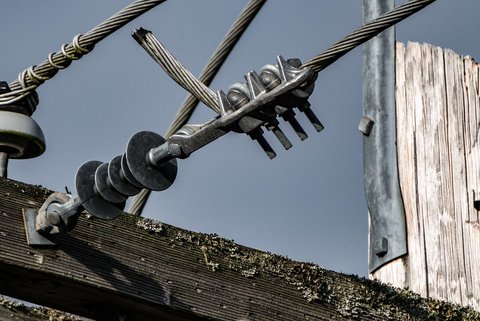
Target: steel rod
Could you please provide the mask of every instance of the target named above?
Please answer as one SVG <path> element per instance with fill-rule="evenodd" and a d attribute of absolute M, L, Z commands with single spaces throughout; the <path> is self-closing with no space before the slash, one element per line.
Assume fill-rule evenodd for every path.
<path fill-rule="evenodd" d="M 0 177 L 8 178 L 7 177 L 7 172 L 9 156 L 8 153 L 4 152 L 0 152 Z"/>

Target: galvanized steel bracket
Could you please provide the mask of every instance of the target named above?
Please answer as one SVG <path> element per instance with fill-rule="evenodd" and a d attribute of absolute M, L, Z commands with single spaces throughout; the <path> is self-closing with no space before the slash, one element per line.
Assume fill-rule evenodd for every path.
<path fill-rule="evenodd" d="M 405 213 L 398 177 L 398 171 L 396 139 L 395 74 L 395 31 L 393 26 L 365 44 L 363 58 L 363 110 L 364 114 L 359 128 L 364 134 L 364 181 L 369 212 L 369 268 L 370 274 L 388 262 L 407 254 L 407 243 Z M 373 19 L 381 14 L 394 9 L 394 0 L 363 0 L 363 9 L 365 22 Z"/>

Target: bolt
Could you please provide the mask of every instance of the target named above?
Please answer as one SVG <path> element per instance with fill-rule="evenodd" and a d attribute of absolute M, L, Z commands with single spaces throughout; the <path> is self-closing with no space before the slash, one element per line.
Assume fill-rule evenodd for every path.
<path fill-rule="evenodd" d="M 297 135 L 302 141 L 309 137 L 308 136 L 308 135 L 298 122 L 295 117 L 295 112 L 291 109 L 286 109 L 286 108 L 280 112 L 279 115 L 286 121 L 287 121 L 294 130 Z M 277 108 L 279 111 L 281 107 L 277 106 Z"/>
<path fill-rule="evenodd" d="M 177 144 L 172 144 L 167 142 L 159 146 L 150 150 L 147 156 L 150 163 L 154 166 L 160 166 L 173 158 L 177 158 L 181 156 L 181 147 Z"/>
<path fill-rule="evenodd" d="M 360 121 L 358 127 L 359 131 L 363 133 L 365 136 L 369 136 L 373 127 L 374 123 L 374 121 L 368 117 L 367 116 L 363 116 Z"/>
<path fill-rule="evenodd" d="M 478 211 L 480 211 L 480 200 L 474 200 L 473 204 L 475 209 Z"/>
<path fill-rule="evenodd" d="M 275 152 L 263 135 L 263 131 L 261 128 L 257 128 L 252 131 L 253 132 L 248 133 L 252 140 L 256 140 L 259 144 L 260 146 L 265 152 L 270 159 L 272 159 L 276 157 L 276 153 Z"/>
<path fill-rule="evenodd" d="M 388 239 L 384 237 L 383 236 L 382 238 L 375 240 L 373 246 L 374 253 L 379 257 L 382 257 L 386 255 L 388 251 Z"/>
<path fill-rule="evenodd" d="M 273 89 L 281 84 L 281 80 L 280 79 L 276 74 L 271 71 L 267 70 L 265 70 L 261 72 L 260 76 L 260 80 L 263 85 L 267 90 L 268 91 L 272 90 Z"/>
<path fill-rule="evenodd" d="M 243 93 L 239 91 L 241 90 L 235 89 L 230 89 L 227 94 L 227 98 L 232 107 L 236 110 L 240 108 L 249 102 L 249 98 Z"/>
<path fill-rule="evenodd" d="M 292 147 L 292 144 L 278 125 L 278 121 L 275 119 L 266 124 L 266 128 L 270 131 L 272 131 L 277 138 L 286 150 L 287 150 Z"/>
<path fill-rule="evenodd" d="M 0 151 L 0 177 L 8 178 L 7 177 L 7 173 L 8 161 L 9 157 L 8 153 Z"/>

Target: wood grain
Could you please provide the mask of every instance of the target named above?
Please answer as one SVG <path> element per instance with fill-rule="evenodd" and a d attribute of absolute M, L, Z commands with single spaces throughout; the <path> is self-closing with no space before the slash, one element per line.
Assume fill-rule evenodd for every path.
<path fill-rule="evenodd" d="M 127 321 L 138 320 L 188 321 L 193 320 L 273 321 L 311 320 L 426 320 L 433 316 L 473 316 L 480 320 L 480 316 L 467 309 L 421 298 L 410 291 L 401 291 L 373 281 L 325 270 L 313 264 L 292 261 L 284 257 L 242 246 L 216 236 L 188 231 L 137 216 L 125 215 L 109 222 L 82 216 L 72 233 L 56 235 L 53 239 L 58 246 L 51 248 L 34 248 L 27 245 L 21 212 L 23 207 L 39 207 L 51 192 L 42 188 L 0 178 L 0 216 L 2 220 L 0 227 L 0 293 L 97 320 L 117 320 L 120 315 Z M 15 315 L 4 320 L 16 320 Z"/>
<path fill-rule="evenodd" d="M 425 296 L 443 299 L 480 309 L 480 281 L 478 270 L 480 263 L 480 244 L 479 213 L 474 206 L 474 201 L 480 197 L 480 148 L 478 144 L 480 124 L 479 66 L 470 57 L 463 57 L 451 51 L 425 44 L 411 43 L 405 45 L 398 43 L 396 49 L 396 95 L 397 117 L 397 142 L 400 183 L 406 211 L 408 240 L 408 255 L 377 270 L 369 277 L 401 287 L 408 288 Z"/>

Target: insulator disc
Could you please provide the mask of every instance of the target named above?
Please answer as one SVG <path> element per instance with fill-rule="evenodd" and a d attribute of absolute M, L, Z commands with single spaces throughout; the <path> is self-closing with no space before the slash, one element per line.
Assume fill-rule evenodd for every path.
<path fill-rule="evenodd" d="M 146 186 L 143 186 L 140 182 L 139 183 L 131 172 L 128 166 L 126 158 L 126 155 L 124 154 L 121 159 L 121 166 L 123 174 L 129 183 L 139 188 L 143 188 Z"/>
<path fill-rule="evenodd" d="M 90 161 L 83 164 L 77 171 L 75 182 L 76 189 L 83 206 L 89 213 L 98 218 L 103 219 L 113 219 L 122 214 L 125 206 L 125 202 L 118 204 L 111 203 L 102 198 L 100 194 L 97 191 L 95 185 L 95 173 L 97 169 L 103 162 L 98 161 Z"/>
<path fill-rule="evenodd" d="M 19 113 L 0 110 L 0 149 L 8 150 L 9 157 L 13 159 L 26 159 L 40 156 L 45 150 L 45 139 L 42 131 L 37 123 L 30 117 Z"/>
<path fill-rule="evenodd" d="M 141 189 L 134 185 L 129 182 L 124 175 L 121 165 L 122 156 L 120 155 L 113 158 L 110 162 L 108 166 L 108 175 L 111 185 L 121 193 L 125 195 L 131 196 L 135 195 L 139 193 Z"/>
<path fill-rule="evenodd" d="M 133 135 L 130 139 L 127 146 L 126 157 L 128 168 L 138 182 L 148 188 L 155 191 L 162 191 L 170 187 L 176 178 L 177 172 L 177 163 L 176 158 L 174 158 L 165 162 L 159 166 L 152 166 L 148 160 L 148 155 L 150 150 L 163 144 L 166 140 L 161 136 L 153 132 L 147 131 L 142 131 Z"/>
<path fill-rule="evenodd" d="M 97 169 L 95 175 L 95 185 L 97 190 L 102 197 L 106 200 L 110 202 L 118 204 L 126 201 L 127 197 L 119 192 L 120 191 L 115 190 L 109 181 L 108 174 L 108 163 L 102 163 Z"/>

